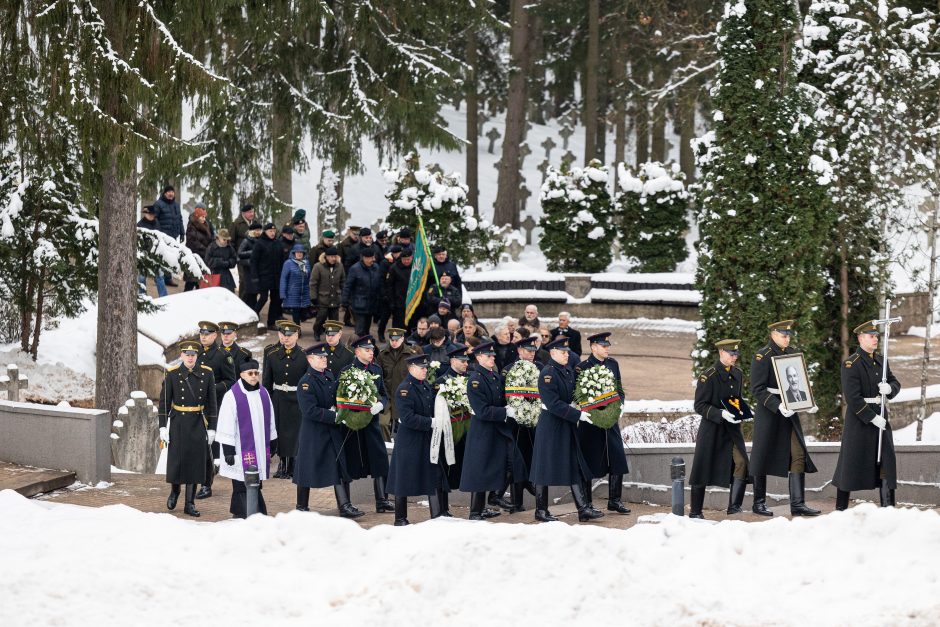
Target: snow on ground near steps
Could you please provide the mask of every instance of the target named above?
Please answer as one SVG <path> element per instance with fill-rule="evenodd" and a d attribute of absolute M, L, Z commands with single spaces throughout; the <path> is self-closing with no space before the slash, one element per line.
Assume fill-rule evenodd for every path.
<path fill-rule="evenodd" d="M 921 442 L 940 442 L 940 413 L 933 413 L 924 420 Z M 913 444 L 917 443 L 916 436 L 917 423 L 915 422 L 900 429 L 893 431 L 893 441 L 896 443 Z"/>
<path fill-rule="evenodd" d="M 0 625 L 229 625 L 250 623 L 287 625 L 496 625 L 567 624 L 721 625 L 768 624 L 925 625 L 940 622 L 940 586 L 934 558 L 940 553 L 940 517 L 936 512 L 861 506 L 812 520 L 776 518 L 766 523 L 722 522 L 712 525 L 673 516 L 624 531 L 560 523 L 535 525 L 474 523 L 446 518 L 399 529 L 386 524 L 366 531 L 350 520 L 296 512 L 216 524 L 202 524 L 116 505 L 98 509 L 43 504 L 4 490 L 0 495 L 0 550 L 6 567 L 0 570 Z M 207 594 L 193 594 L 197 580 Z"/>
<path fill-rule="evenodd" d="M 201 320 L 233 322 L 240 325 L 258 322 L 258 315 L 235 294 L 227 289 L 216 287 L 172 294 L 162 298 L 154 299 L 154 303 L 161 306 L 161 310 L 148 314 L 141 314 L 138 318 L 138 325 L 140 332 L 166 348 L 184 338 L 198 335 L 198 322 Z"/>

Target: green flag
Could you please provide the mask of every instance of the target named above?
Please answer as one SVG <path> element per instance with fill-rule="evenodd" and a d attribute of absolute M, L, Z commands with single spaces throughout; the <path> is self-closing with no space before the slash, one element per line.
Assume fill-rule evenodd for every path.
<path fill-rule="evenodd" d="M 411 271 L 406 301 L 405 324 L 409 322 L 421 303 L 426 286 L 429 269 L 432 263 L 428 248 L 426 236 L 420 215 L 418 215 L 419 222 L 418 231 L 415 243 L 415 250 L 411 267 Z"/>

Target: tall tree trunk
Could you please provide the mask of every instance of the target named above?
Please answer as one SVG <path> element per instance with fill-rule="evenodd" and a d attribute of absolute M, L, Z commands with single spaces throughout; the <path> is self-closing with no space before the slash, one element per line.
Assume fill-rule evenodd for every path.
<path fill-rule="evenodd" d="M 642 58 L 634 62 L 632 69 L 633 80 L 638 86 L 639 92 L 635 97 L 634 109 L 635 153 L 635 158 L 637 167 L 649 161 L 650 154 L 649 131 L 649 105 L 647 97 L 643 91 L 649 86 L 649 68 L 647 60 Z"/>
<path fill-rule="evenodd" d="M 596 157 L 597 149 L 598 117 L 598 82 L 599 60 L 599 0 L 588 0 L 588 42 L 585 72 L 585 87 L 583 116 L 583 121 L 585 128 L 585 143 L 584 162 L 587 163 Z"/>
<path fill-rule="evenodd" d="M 625 78 L 625 71 L 624 52 L 618 40 L 614 47 L 612 66 L 612 76 L 610 82 L 611 87 L 615 89 L 613 97 L 615 130 L 614 149 L 614 164 L 624 163 L 625 157 L 626 135 L 627 130 L 625 101 L 618 87 Z M 615 165 L 614 188 L 615 193 L 619 188 Z"/>
<path fill-rule="evenodd" d="M 545 100 L 545 66 L 539 62 L 544 56 L 543 18 L 536 13 L 530 17 L 530 31 L 529 38 L 530 46 L 527 75 L 529 76 L 529 111 L 528 118 L 532 121 L 539 124 L 545 124 L 545 120 L 543 107 Z"/>
<path fill-rule="evenodd" d="M 679 159 L 679 165 L 686 178 L 687 185 L 695 181 L 695 167 L 694 154 L 691 142 L 695 137 L 696 88 L 686 86 L 680 91 L 679 102 L 680 148 Z"/>
<path fill-rule="evenodd" d="M 478 120 L 479 106 L 478 102 L 477 67 L 478 60 L 477 47 L 477 32 L 473 29 L 468 29 L 466 35 L 465 54 L 468 70 L 466 78 L 466 104 L 467 104 L 465 133 L 468 144 L 465 148 L 466 152 L 466 181 L 469 189 L 468 202 L 473 208 L 475 215 L 479 217 L 479 200 L 478 155 L 479 145 Z"/>
<path fill-rule="evenodd" d="M 650 158 L 654 161 L 665 162 L 667 158 L 666 125 L 666 118 L 667 102 L 666 98 L 660 98 L 653 108 L 653 116 L 651 126 L 651 139 Z M 654 83 L 653 87 L 656 91 L 663 87 L 668 79 L 668 68 L 664 59 L 656 59 L 654 65 Z"/>
<path fill-rule="evenodd" d="M 293 143 L 291 119 L 291 110 L 281 98 L 275 98 L 272 122 L 272 184 L 274 192 L 283 205 L 276 214 L 275 222 L 279 225 L 289 222 L 293 212 L 292 206 L 292 163 Z"/>
<path fill-rule="evenodd" d="M 935 191 L 934 206 L 931 216 L 928 231 L 930 242 L 930 247 L 928 291 L 928 307 L 926 308 L 925 331 L 921 369 L 920 392 L 920 404 L 917 421 L 915 440 L 921 442 L 923 431 L 923 424 L 926 417 L 928 371 L 931 353 L 930 345 L 931 337 L 931 328 L 934 317 L 933 305 L 936 295 L 937 247 L 938 223 L 940 219 L 940 192 Z"/>
<path fill-rule="evenodd" d="M 514 228 L 519 228 L 519 214 L 518 191 L 521 178 L 519 152 L 525 133 L 527 100 L 526 77 L 524 71 L 528 62 L 528 17 L 524 0 L 511 0 L 511 11 L 510 70 L 505 129 L 498 179 L 493 223 L 497 226 L 510 225 Z"/>
<path fill-rule="evenodd" d="M 137 289 L 135 171 L 121 169 L 122 145 L 115 145 L 106 156 L 107 161 L 102 182 L 103 188 L 99 220 L 98 302 L 96 354 L 96 407 L 110 411 L 113 417 L 138 385 L 138 362 L 136 293 Z"/>
<path fill-rule="evenodd" d="M 29 352 L 35 362 L 38 357 L 38 348 L 41 331 L 44 312 L 44 290 L 42 286 L 44 285 L 46 268 L 42 266 L 39 271 L 38 283 L 39 287 L 37 295 L 36 313 L 35 318 L 36 322 L 33 332 L 32 344 Z"/>
<path fill-rule="evenodd" d="M 344 175 L 334 170 L 330 161 L 327 159 L 323 161 L 318 189 L 317 224 L 319 233 L 327 229 L 336 231 L 337 239 L 341 239 L 341 233 L 347 217 L 343 207 L 343 195 Z"/>

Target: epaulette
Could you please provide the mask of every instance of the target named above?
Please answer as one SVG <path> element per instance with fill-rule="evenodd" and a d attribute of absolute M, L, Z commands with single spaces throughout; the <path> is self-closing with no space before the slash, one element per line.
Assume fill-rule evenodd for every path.
<path fill-rule="evenodd" d="M 167 372 L 172 372 L 180 368 L 181 364 L 176 364 L 178 365 L 171 366 L 166 369 Z"/>
<path fill-rule="evenodd" d="M 250 358 L 252 355 L 251 351 L 243 347 L 239 347 L 239 351 L 243 353 L 245 355 Z"/>
<path fill-rule="evenodd" d="M 204 364 L 200 364 L 201 367 L 211 372 L 214 370 L 211 367 Z"/>
<path fill-rule="evenodd" d="M 264 347 L 264 354 L 266 355 L 270 352 L 281 347 L 281 344 L 277 343 L 273 344 L 271 344 Z"/>
<path fill-rule="evenodd" d="M 771 348 L 768 346 L 762 349 L 755 354 L 755 360 L 760 360 L 767 354 L 771 351 Z"/>
<path fill-rule="evenodd" d="M 716 372 L 715 366 L 711 366 L 702 373 L 699 378 L 699 381 L 704 382 L 713 374 Z"/>
<path fill-rule="evenodd" d="M 854 353 L 849 359 L 844 362 L 844 367 L 847 368 L 851 368 L 854 362 L 858 359 L 859 355 L 859 353 Z"/>

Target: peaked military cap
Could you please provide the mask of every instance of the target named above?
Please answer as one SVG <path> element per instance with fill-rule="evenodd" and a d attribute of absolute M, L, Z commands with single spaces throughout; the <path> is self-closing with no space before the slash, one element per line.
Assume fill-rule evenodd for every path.
<path fill-rule="evenodd" d="M 490 341 L 486 342 L 483 342 L 475 347 L 471 347 L 468 352 L 473 355 L 495 355 L 494 343 Z"/>
<path fill-rule="evenodd" d="M 795 325 L 795 320 L 791 319 L 783 320 L 769 324 L 768 327 L 771 331 L 777 331 L 784 334 L 792 334 L 794 325 Z"/>
<path fill-rule="evenodd" d="M 239 325 L 236 323 L 227 321 L 223 321 L 218 323 L 218 328 L 219 326 L 220 331 L 224 332 L 229 331 L 237 331 Z"/>
<path fill-rule="evenodd" d="M 286 335 L 290 335 L 296 333 L 300 331 L 300 326 L 292 321 L 286 320 L 280 320 L 276 322 L 275 326 L 278 332 L 282 333 Z"/>
<path fill-rule="evenodd" d="M 558 337 L 544 346 L 546 350 L 556 349 L 561 350 L 567 349 L 569 344 L 569 337 L 559 335 Z"/>
<path fill-rule="evenodd" d="M 468 360 L 471 353 L 470 347 L 462 344 L 457 344 L 452 350 L 448 351 L 447 356 L 450 358 L 466 361 Z"/>
<path fill-rule="evenodd" d="M 870 334 L 877 335 L 880 333 L 877 327 L 873 321 L 869 320 L 861 324 L 854 329 L 853 333 L 857 335 L 860 334 Z"/>
<path fill-rule="evenodd" d="M 305 349 L 305 354 L 309 356 L 327 356 L 329 353 L 329 345 L 324 342 L 319 342 L 312 345 Z"/>
<path fill-rule="evenodd" d="M 373 338 L 370 334 L 366 334 L 353 339 L 350 343 L 350 348 L 370 348 L 374 349 L 374 343 Z"/>
<path fill-rule="evenodd" d="M 528 351 L 534 352 L 538 350 L 538 348 L 536 345 L 536 339 L 533 335 L 518 341 L 514 343 L 517 348 L 521 348 Z"/>
<path fill-rule="evenodd" d="M 406 330 L 399 328 L 389 328 L 387 331 L 388 336 L 393 339 L 406 336 Z"/>
<path fill-rule="evenodd" d="M 200 321 L 198 324 L 200 332 L 201 331 L 219 332 L 219 325 L 213 322 L 209 321 Z"/>
<path fill-rule="evenodd" d="M 325 330 L 326 334 L 331 335 L 339 332 L 343 330 L 343 325 L 341 322 L 333 320 L 327 320 L 323 326 Z"/>
<path fill-rule="evenodd" d="M 406 361 L 409 365 L 423 367 L 428 367 L 430 361 L 428 355 L 422 353 L 407 357 Z"/>
<path fill-rule="evenodd" d="M 177 345 L 181 353 L 187 351 L 191 351 L 200 352 L 202 348 L 200 342 L 193 340 L 183 340 Z"/>
<path fill-rule="evenodd" d="M 609 338 L 612 334 L 609 332 L 603 332 L 588 336 L 587 340 L 591 343 L 595 343 L 603 346 L 610 346 Z"/>
<path fill-rule="evenodd" d="M 739 345 L 742 340 L 736 339 L 724 339 L 715 343 L 715 347 L 730 353 L 737 353 L 739 349 Z"/>

